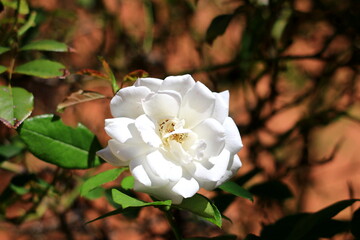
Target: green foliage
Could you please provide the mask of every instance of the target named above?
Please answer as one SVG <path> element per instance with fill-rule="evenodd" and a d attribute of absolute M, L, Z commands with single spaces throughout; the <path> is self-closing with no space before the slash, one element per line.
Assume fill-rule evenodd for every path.
<path fill-rule="evenodd" d="M 219 188 L 236 196 L 245 198 L 250 200 L 253 201 L 253 198 L 250 192 L 243 188 L 239 185 L 234 182 L 228 181 L 219 186 Z"/>
<path fill-rule="evenodd" d="M 82 196 L 86 196 L 94 189 L 108 182 L 115 180 L 120 174 L 126 170 L 128 169 L 126 168 L 115 168 L 100 173 L 89 178 L 84 182 L 80 190 L 80 195 Z"/>
<path fill-rule="evenodd" d="M 23 173 L 17 175 L 12 178 L 9 184 L 0 195 L 0 216 L 6 217 L 5 214 L 7 208 L 18 200 L 23 198 L 25 194 L 30 194 L 35 197 L 29 201 L 29 203 L 37 201 L 35 199 L 48 194 L 50 195 L 50 190 L 52 190 L 54 186 L 46 182 L 34 174 L 27 173 Z M 27 212 L 26 214 L 17 218 L 12 220 L 16 222 L 19 221 L 21 222 L 22 219 L 27 216 Z"/>
<path fill-rule="evenodd" d="M 17 155 L 19 155 L 24 149 L 26 147 L 21 144 L 17 142 L 19 141 L 15 141 L 5 145 L 0 145 L 0 162 L 3 160 L 9 159 Z"/>
<path fill-rule="evenodd" d="M 122 208 L 123 209 L 125 209 L 131 207 L 138 207 L 157 206 L 170 206 L 171 204 L 171 200 L 162 201 L 146 202 L 139 200 L 128 195 L 116 189 L 112 189 L 112 197 L 115 203 L 119 204 Z"/>
<path fill-rule="evenodd" d="M 107 217 L 113 216 L 119 214 L 124 214 L 126 212 L 126 208 L 125 210 L 120 208 L 121 209 L 117 209 L 113 211 L 109 212 L 94 219 L 87 222 L 86 224 L 88 224 L 98 220 L 100 220 Z"/>
<path fill-rule="evenodd" d="M 1 74 L 7 71 L 7 67 L 0 65 L 0 74 Z"/>
<path fill-rule="evenodd" d="M 13 9 L 19 9 L 19 13 L 22 14 L 28 14 L 30 10 L 26 0 L 12 1 L 14 0 L 1 0 L 2 4 L 6 7 L 9 7 Z M 18 7 L 18 3 L 19 1 L 19 5 Z"/>
<path fill-rule="evenodd" d="M 53 40 L 39 40 L 29 43 L 19 49 L 22 51 L 37 50 L 42 51 L 61 52 L 67 52 L 69 51 L 69 47 L 64 43 Z"/>
<path fill-rule="evenodd" d="M 134 182 L 135 180 L 133 176 L 126 176 L 126 178 L 125 176 L 121 182 L 121 187 L 126 190 L 128 190 L 133 189 L 134 185 Z"/>
<path fill-rule="evenodd" d="M 65 74 L 65 66 L 58 62 L 42 59 L 38 59 L 40 60 L 34 60 L 19 66 L 14 69 L 14 73 L 28 75 L 42 78 L 46 78 L 63 77 Z"/>
<path fill-rule="evenodd" d="M 117 81 L 113 72 L 110 67 L 108 63 L 103 57 L 99 57 L 100 62 L 101 62 L 106 74 L 106 79 L 110 82 L 114 93 L 115 93 L 120 89 L 117 83 Z"/>
<path fill-rule="evenodd" d="M 9 51 L 10 51 L 10 48 L 6 47 L 4 47 L 0 46 L 0 55 Z"/>
<path fill-rule="evenodd" d="M 192 212 L 194 214 L 208 221 L 213 223 L 219 227 L 223 226 L 222 225 L 222 219 L 221 214 L 213 202 L 204 196 L 200 194 L 195 194 L 193 197 L 184 199 L 181 204 L 177 205 L 174 205 L 174 207 Z"/>
<path fill-rule="evenodd" d="M 9 127 L 16 128 L 30 115 L 33 109 L 34 102 L 33 95 L 24 89 L 23 88 L 2 86 L 0 89 L 0 120 Z"/>
<path fill-rule="evenodd" d="M 65 125 L 60 119 L 56 119 L 53 115 L 41 115 L 25 121 L 19 130 L 19 134 L 21 138 L 27 145 L 30 151 L 37 157 L 42 160 L 64 168 L 81 169 L 91 168 L 101 164 L 100 158 L 96 156 L 95 152 L 101 149 L 101 147 L 95 135 L 90 132 L 87 128 L 80 124 L 76 129 Z"/>

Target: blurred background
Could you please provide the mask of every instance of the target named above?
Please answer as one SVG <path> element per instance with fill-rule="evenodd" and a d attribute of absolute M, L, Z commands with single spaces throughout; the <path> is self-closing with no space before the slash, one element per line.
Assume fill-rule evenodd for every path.
<path fill-rule="evenodd" d="M 46 113 L 60 114 L 65 123 L 75 126 L 79 121 L 92 130 L 105 146 L 108 139 L 104 131 L 104 119 L 110 117 L 109 99 L 100 99 L 67 108 L 63 113 L 56 112 L 57 105 L 71 93 L 80 89 L 95 91 L 112 97 L 111 85 L 105 80 L 73 74 L 83 69 L 103 71 L 98 56 L 104 57 L 118 79 L 135 70 L 141 69 L 158 78 L 188 73 L 214 91 L 230 90 L 230 114 L 237 124 L 243 139 L 244 147 L 239 154 L 244 166 L 238 172 L 237 181 L 254 194 L 255 202 L 240 198 L 230 199 L 205 191 L 200 192 L 213 199 L 233 222 L 225 220 L 223 229 L 198 221 L 183 213 L 178 216 L 184 236 L 214 236 L 225 233 L 235 234 L 243 240 L 250 232 L 259 236 L 264 227 L 286 216 L 302 212 L 315 212 L 337 201 L 352 198 L 360 198 L 360 79 L 359 75 L 360 51 L 360 1 L 354 0 L 162 0 L 27 0 L 31 12 L 36 12 L 36 22 L 21 39 L 22 44 L 39 39 L 51 39 L 66 43 L 72 50 L 66 53 L 28 53 L 18 57 L 18 62 L 44 57 L 58 61 L 65 65 L 70 73 L 65 79 L 42 79 L 14 74 L 12 85 L 24 87 L 35 95 L 33 116 Z M 42 195 L 34 192 L 5 194 L 13 181 L 22 181 L 16 172 L 0 168 L 0 239 L 173 239 L 165 218 L 157 209 L 143 208 L 137 217 L 118 215 L 85 225 L 83 224 L 115 208 L 103 197 L 91 200 L 78 197 L 79 179 L 88 171 L 59 169 L 36 158 L 25 150 L 19 155 L 9 160 L 21 171 L 36 177 L 39 191 L 44 187 L 40 184 L 52 182 L 55 171 L 58 177 L 55 190 Z M 0 144 L 5 144 L 16 136 L 16 132 L 0 122 Z M 13 9 L 5 7 L 0 14 L 2 29 L 8 26 L 6 20 L 15 14 Z M 359 205 L 355 204 L 340 213 L 336 218 L 347 222 Z M 347 232 L 330 236 L 334 239 L 355 239 Z M 7 55 L 0 55 L 0 63 L 8 65 L 11 58 Z M 93 170 L 92 174 L 111 168 L 107 163 Z M 6 74 L 0 74 L 0 82 L 3 86 L 7 81 Z M 35 184 L 29 180 L 24 188 L 33 189 Z M 0 31 L 0 41 L 4 44 L 4 31 Z"/>

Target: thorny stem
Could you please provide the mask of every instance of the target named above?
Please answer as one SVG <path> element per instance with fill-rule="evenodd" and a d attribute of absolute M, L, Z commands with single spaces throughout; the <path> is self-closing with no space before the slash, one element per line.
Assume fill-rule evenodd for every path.
<path fill-rule="evenodd" d="M 164 212 L 166 216 L 172 230 L 175 236 L 176 240 L 182 240 L 181 234 L 177 224 L 176 224 L 174 216 L 171 214 L 170 210 L 164 210 Z"/>

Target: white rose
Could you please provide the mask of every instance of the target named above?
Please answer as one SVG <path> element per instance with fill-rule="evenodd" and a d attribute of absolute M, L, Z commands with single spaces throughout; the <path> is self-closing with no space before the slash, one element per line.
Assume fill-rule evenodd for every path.
<path fill-rule="evenodd" d="M 161 200 L 171 199 L 175 205 L 181 203 L 182 199 L 191 197 L 201 188 L 212 190 L 233 176 L 242 165 L 237 154 L 243 145 L 237 128 L 233 120 L 228 116 L 229 102 L 229 91 L 218 93 L 211 92 L 203 83 L 197 82 L 189 75 L 183 76 L 171 76 L 162 80 L 154 78 L 140 78 L 131 86 L 119 90 L 110 103 L 111 112 L 114 118 L 105 120 L 105 131 L 112 138 L 105 149 L 100 150 L 96 153 L 109 163 L 116 166 L 129 166 L 131 172 L 135 179 L 134 190 L 147 193 Z"/>

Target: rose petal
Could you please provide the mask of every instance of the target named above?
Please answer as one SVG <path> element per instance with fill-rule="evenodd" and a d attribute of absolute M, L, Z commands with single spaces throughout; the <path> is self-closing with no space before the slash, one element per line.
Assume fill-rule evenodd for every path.
<path fill-rule="evenodd" d="M 137 158 L 138 157 L 147 154 L 153 150 L 152 148 L 145 144 L 136 144 L 122 143 L 117 141 L 113 139 L 112 139 L 108 141 L 108 146 L 110 149 L 113 155 L 114 155 L 121 160 L 125 162 L 127 162 Z"/>
<path fill-rule="evenodd" d="M 177 181 L 181 178 L 183 173 L 182 168 L 182 167 L 176 164 L 175 164 L 167 159 L 158 151 L 153 151 L 155 152 L 152 152 L 146 156 L 146 162 L 153 173 L 161 178 L 161 179 L 171 181 Z"/>
<path fill-rule="evenodd" d="M 222 177 L 217 183 L 215 187 L 217 187 L 221 185 L 223 183 L 229 180 L 232 176 L 236 174 L 236 173 L 242 165 L 242 164 L 238 155 L 236 153 L 234 156 L 230 157 L 230 161 L 228 165 L 228 168 L 225 173 Z"/>
<path fill-rule="evenodd" d="M 223 123 L 226 118 L 229 114 L 229 91 L 224 91 L 220 93 L 214 93 L 214 95 L 216 98 L 214 110 L 212 115 L 212 119 L 213 118 L 217 120 L 221 123 Z"/>
<path fill-rule="evenodd" d="M 139 164 L 133 167 L 131 163 L 130 165 L 131 172 L 135 179 L 140 182 L 144 185 L 148 187 L 152 185 L 152 183 L 143 165 Z M 133 163 L 134 161 L 130 162 Z"/>
<path fill-rule="evenodd" d="M 235 123 L 232 118 L 228 117 L 227 117 L 224 122 L 223 124 L 225 131 L 225 148 L 229 150 L 232 154 L 234 154 L 238 153 L 243 146 L 240 134 L 238 129 Z"/>
<path fill-rule="evenodd" d="M 113 118 L 111 119 L 106 119 L 105 122 L 105 130 L 108 135 L 112 138 L 122 143 L 128 142 L 130 141 L 134 143 L 137 142 L 141 142 L 140 134 L 134 126 L 135 126 L 135 120 L 128 118 Z"/>
<path fill-rule="evenodd" d="M 160 92 L 149 94 L 143 102 L 143 108 L 146 114 L 152 119 L 156 121 L 160 121 L 164 119 L 169 119 L 177 117 L 179 110 L 181 102 L 181 97 L 179 93 L 172 91 L 164 91 Z"/>
<path fill-rule="evenodd" d="M 185 120 L 185 127 L 190 129 L 205 119 L 210 117 L 212 115 L 215 103 L 215 97 L 209 89 L 205 85 L 200 82 L 196 82 L 196 83 L 185 95 L 183 99 L 182 104 L 180 109 L 179 118 Z"/>
<path fill-rule="evenodd" d="M 113 154 L 112 153 L 109 147 L 107 145 L 107 147 L 101 150 L 97 151 L 97 153 L 96 154 L 110 164 L 116 166 L 127 166 L 129 163 L 129 161 L 124 161 L 118 158 Z"/>
<path fill-rule="evenodd" d="M 202 122 L 192 129 L 197 135 L 199 140 L 200 139 L 205 142 L 206 146 L 204 153 L 204 157 L 208 157 L 215 156 L 219 155 L 222 151 L 225 145 L 225 132 L 224 128 L 217 120 L 210 118 L 208 118 Z"/>
<path fill-rule="evenodd" d="M 172 90 L 177 92 L 181 94 L 181 96 L 184 96 L 185 93 L 195 85 L 195 80 L 188 74 L 180 76 L 170 76 L 165 78 L 161 86 L 160 85 L 160 90 Z"/>
<path fill-rule="evenodd" d="M 130 86 L 132 87 L 127 87 L 120 90 L 117 93 L 113 98 L 110 103 L 111 114 L 115 117 L 126 117 L 134 119 L 144 113 L 142 106 L 142 101 L 150 92 L 149 88 L 141 86 L 139 87 Z"/>
<path fill-rule="evenodd" d="M 154 173 L 146 162 L 145 160 L 147 156 L 143 155 L 145 156 L 140 156 L 139 158 L 135 159 L 130 162 L 130 170 L 136 180 L 140 181 L 143 184 L 150 187 L 159 187 L 168 184 L 169 182 L 168 180 L 164 180 L 162 179 Z"/>
<path fill-rule="evenodd" d="M 198 182 L 193 178 L 192 177 L 188 179 L 183 177 L 173 186 L 172 191 L 179 194 L 185 198 L 188 198 L 193 196 L 199 189 L 200 188 Z"/>
<path fill-rule="evenodd" d="M 210 185 L 215 187 L 216 182 L 220 180 L 226 172 L 230 159 L 230 153 L 228 150 L 224 149 L 219 156 L 211 158 L 210 157 L 210 162 L 214 163 L 212 167 L 207 167 L 202 164 L 198 162 L 194 162 L 194 164 L 196 168 L 194 174 L 194 176 L 199 183 L 201 187 L 202 187 L 208 190 L 212 190 L 213 189 L 209 189 L 209 185 L 207 185 L 207 182 L 211 182 L 215 183 Z"/>
<path fill-rule="evenodd" d="M 135 180 L 134 186 L 134 190 L 150 194 L 151 195 L 160 200 L 171 200 L 173 204 L 179 204 L 182 202 L 183 198 L 182 196 L 176 193 L 171 190 L 173 184 L 169 184 L 161 187 L 148 187 L 139 182 Z"/>
<path fill-rule="evenodd" d="M 137 87 L 142 86 L 149 88 L 152 92 L 154 92 L 158 91 L 163 81 L 163 80 L 155 78 L 138 78 L 133 85 Z"/>
<path fill-rule="evenodd" d="M 144 114 L 143 114 L 136 119 L 135 124 L 136 127 L 139 132 L 141 137 L 144 142 L 152 147 L 156 147 L 155 148 L 159 147 L 162 143 L 162 142 L 159 136 L 156 132 L 154 123 Z"/>

